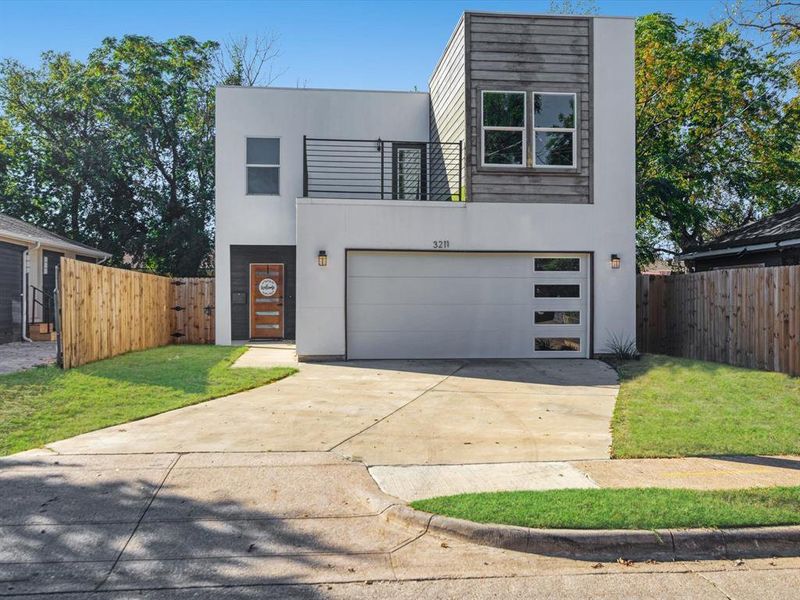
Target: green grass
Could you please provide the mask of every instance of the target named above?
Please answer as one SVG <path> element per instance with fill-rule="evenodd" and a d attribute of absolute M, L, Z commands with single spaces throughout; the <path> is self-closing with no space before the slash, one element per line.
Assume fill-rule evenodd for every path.
<path fill-rule="evenodd" d="M 739 454 L 800 454 L 800 379 L 781 374 L 740 368 L 716 363 L 654 355 L 645 355 L 638 361 L 626 361 L 616 365 L 621 376 L 621 386 L 612 421 L 612 457 L 620 458 Z"/>
<path fill-rule="evenodd" d="M 466 494 L 415 501 L 411 505 L 416 509 L 478 522 L 504 524 L 538 528 L 605 529 L 641 529 L 709 527 L 720 528 L 800 524 L 800 487 L 742 489 L 706 491 L 652 488 L 624 489 L 577 489 Z"/>
<path fill-rule="evenodd" d="M 47 443 L 89 431 L 138 419 L 269 383 L 295 373 L 292 368 L 228 368 L 247 348 L 241 347 L 176 345 L 132 353 L 93 363 L 65 372 L 54 366 L 38 368 L 23 372 L 0 376 L 0 456 L 38 447 Z"/>

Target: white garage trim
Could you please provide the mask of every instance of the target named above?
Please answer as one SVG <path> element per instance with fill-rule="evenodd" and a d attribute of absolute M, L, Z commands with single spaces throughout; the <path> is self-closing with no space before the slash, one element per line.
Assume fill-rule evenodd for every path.
<path fill-rule="evenodd" d="M 381 358 L 584 358 L 592 355 L 592 252 L 481 251 L 436 251 L 385 249 L 347 249 L 345 265 L 345 309 L 346 357 L 352 359 Z M 542 266 L 573 271 L 535 269 L 536 260 L 543 261 Z"/>

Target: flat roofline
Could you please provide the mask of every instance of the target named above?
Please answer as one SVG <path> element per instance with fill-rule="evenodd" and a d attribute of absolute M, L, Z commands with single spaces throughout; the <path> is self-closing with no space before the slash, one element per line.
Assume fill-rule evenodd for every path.
<path fill-rule="evenodd" d="M 429 92 L 423 91 L 382 90 L 370 89 L 327 88 L 305 88 L 291 87 L 269 86 L 244 86 L 222 85 L 217 85 L 214 89 L 229 89 L 252 90 L 270 90 L 308 92 L 342 92 L 365 93 L 405 94 L 429 95 Z"/>
<path fill-rule="evenodd" d="M 464 14 L 483 16 L 514 17 L 561 18 L 600 19 L 598 18 L 636 20 L 635 16 L 625 16 L 582 14 L 563 14 L 527 12 L 497 12 L 475 11 L 466 10 Z"/>

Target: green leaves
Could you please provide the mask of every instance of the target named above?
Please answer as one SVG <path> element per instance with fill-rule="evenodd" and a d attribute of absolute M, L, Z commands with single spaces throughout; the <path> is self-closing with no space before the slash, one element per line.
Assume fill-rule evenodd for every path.
<path fill-rule="evenodd" d="M 671 16 L 658 13 L 639 18 L 636 28 L 637 145 L 637 214 L 639 263 L 649 262 L 660 249 L 681 251 L 762 212 L 784 207 L 800 199 L 800 164 L 798 160 L 797 108 L 787 101 L 794 92 L 785 54 L 757 49 L 726 21 L 707 26 L 694 23 L 678 24 Z"/>
<path fill-rule="evenodd" d="M 94 69 L 105 74 L 108 93 L 102 107 L 129 148 L 135 149 L 139 169 L 145 176 L 137 179 L 137 194 L 149 199 L 150 209 L 145 219 L 147 234 L 145 241 L 148 259 L 158 272 L 198 274 L 211 250 L 210 223 L 213 217 L 213 100 L 212 59 L 218 45 L 212 42 L 201 43 L 186 35 L 160 43 L 141 36 L 127 36 L 119 40 L 109 37 L 91 56 L 89 62 Z"/>
<path fill-rule="evenodd" d="M 135 265 L 174 275 L 200 275 L 206 268 L 212 245 L 214 96 L 213 59 L 218 45 L 183 36 L 161 42 L 139 35 L 105 39 L 86 62 L 75 61 L 65 54 L 44 53 L 41 67 L 33 70 L 11 60 L 0 64 L 0 209 L 113 253 L 112 263 L 121 264 L 125 256 Z"/>

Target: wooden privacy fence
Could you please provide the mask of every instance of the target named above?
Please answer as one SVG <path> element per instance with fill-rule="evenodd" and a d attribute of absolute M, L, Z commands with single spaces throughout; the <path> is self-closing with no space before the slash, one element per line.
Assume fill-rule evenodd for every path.
<path fill-rule="evenodd" d="M 58 325 L 62 367 L 66 369 L 132 351 L 156 347 L 174 343 L 214 343 L 214 280 L 207 278 L 182 278 L 176 279 L 62 258 L 60 262 L 58 296 L 60 321 Z"/>
<path fill-rule="evenodd" d="M 666 276 L 640 275 L 637 281 L 637 343 L 640 351 L 720 362 L 751 368 L 777 371 L 800 376 L 800 266 L 778 267 L 732 269 Z"/>

